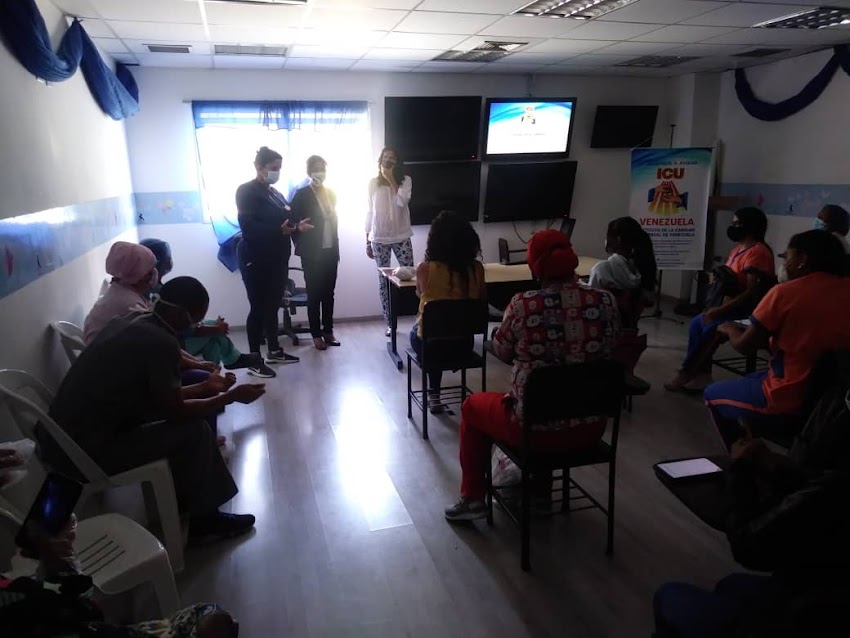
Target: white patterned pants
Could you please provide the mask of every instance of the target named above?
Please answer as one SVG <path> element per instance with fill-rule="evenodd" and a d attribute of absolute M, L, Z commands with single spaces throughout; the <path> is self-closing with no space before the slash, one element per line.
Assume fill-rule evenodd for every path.
<path fill-rule="evenodd" d="M 380 243 L 373 241 L 371 243 L 374 259 L 378 268 L 385 268 L 390 266 L 393 252 L 400 266 L 414 267 L 414 261 L 411 239 L 406 239 L 404 241 L 390 244 Z M 381 302 L 383 315 L 386 323 L 389 325 L 388 293 L 384 277 L 378 272 L 379 291 Z"/>

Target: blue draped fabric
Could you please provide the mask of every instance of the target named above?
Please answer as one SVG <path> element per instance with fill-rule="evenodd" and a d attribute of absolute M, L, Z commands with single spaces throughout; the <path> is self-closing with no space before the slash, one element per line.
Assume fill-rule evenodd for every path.
<path fill-rule="evenodd" d="M 835 46 L 833 55 L 824 66 L 806 85 L 799 93 L 780 102 L 774 103 L 761 100 L 756 97 L 748 80 L 744 69 L 736 69 L 735 74 L 735 88 L 738 99 L 748 114 L 757 119 L 765 121 L 777 121 L 791 116 L 799 112 L 817 100 L 832 80 L 839 67 L 850 76 L 850 48 L 846 45 Z"/>
<path fill-rule="evenodd" d="M 366 113 L 368 105 L 366 101 L 296 101 L 252 102 L 193 101 L 192 106 L 195 128 L 202 128 L 208 125 L 233 125 L 246 124 L 261 125 L 273 130 L 290 130 L 322 126 L 338 126 L 356 119 Z"/>
<path fill-rule="evenodd" d="M 81 68 L 90 91 L 101 109 L 112 118 L 118 120 L 124 119 L 138 111 L 138 88 L 132 75 L 124 65 L 119 65 L 117 75 L 104 63 L 98 51 L 79 21 L 75 20 L 64 34 L 57 51 L 53 53 L 49 34 L 43 18 L 33 0 L 0 0 L 0 33 L 14 56 L 30 73 L 48 82 L 64 81 L 73 76 L 77 69 Z"/>

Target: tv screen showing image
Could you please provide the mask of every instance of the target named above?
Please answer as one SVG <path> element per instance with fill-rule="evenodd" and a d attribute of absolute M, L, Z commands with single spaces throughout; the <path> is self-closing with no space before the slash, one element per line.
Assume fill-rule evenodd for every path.
<path fill-rule="evenodd" d="M 415 225 L 430 225 L 434 218 L 443 210 L 452 210 L 473 222 L 478 220 L 479 212 L 480 177 L 481 164 L 477 161 L 471 162 L 451 162 L 410 164 L 404 165 L 405 173 L 412 178 L 413 192 L 409 207 L 411 215 L 411 223 Z"/>
<path fill-rule="evenodd" d="M 630 148 L 651 147 L 654 135 L 658 106 L 621 106 L 601 105 L 597 107 L 591 141 L 591 148 Z"/>
<path fill-rule="evenodd" d="M 497 163 L 489 164 L 484 209 L 484 222 L 521 221 L 551 219 L 569 217 L 578 162 L 570 161 L 557 162 L 515 163 Z"/>
<path fill-rule="evenodd" d="M 385 97 L 385 124 L 384 145 L 395 148 L 405 161 L 437 161 L 474 160 L 479 158 L 480 146 L 481 96 L 451 96 L 447 97 Z"/>
<path fill-rule="evenodd" d="M 485 107 L 486 125 L 484 156 L 488 159 L 534 157 L 568 157 L 575 109 L 575 98 L 549 99 L 532 98 L 510 99 L 488 99 Z"/>

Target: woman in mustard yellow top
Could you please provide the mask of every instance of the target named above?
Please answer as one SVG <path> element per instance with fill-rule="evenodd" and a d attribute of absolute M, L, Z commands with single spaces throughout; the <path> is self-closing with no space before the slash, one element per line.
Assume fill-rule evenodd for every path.
<path fill-rule="evenodd" d="M 416 291 L 420 301 L 418 317 L 410 332 L 411 346 L 421 358 L 422 344 L 420 322 L 425 304 L 432 300 L 445 299 L 486 299 L 486 291 L 483 266 L 480 260 L 481 254 L 480 239 L 468 220 L 452 211 L 443 211 L 433 220 L 428 236 L 424 261 L 416 267 Z M 441 412 L 444 408 L 440 401 L 441 372 L 429 373 L 429 406 L 432 413 Z"/>

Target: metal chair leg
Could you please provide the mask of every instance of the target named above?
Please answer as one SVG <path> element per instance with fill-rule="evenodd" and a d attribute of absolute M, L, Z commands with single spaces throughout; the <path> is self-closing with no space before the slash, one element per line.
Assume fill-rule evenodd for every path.
<path fill-rule="evenodd" d="M 467 375 L 466 376 L 467 371 L 466 368 L 461 368 L 461 405 L 465 401 L 466 397 Z"/>
<path fill-rule="evenodd" d="M 569 512 L 569 503 L 570 481 L 570 468 L 564 468 L 562 471 L 562 491 L 561 512 L 565 513 Z"/>
<path fill-rule="evenodd" d="M 608 501 L 608 509 L 607 516 L 608 520 L 606 554 L 610 556 L 613 552 L 613 545 L 615 513 L 615 486 L 616 466 L 615 461 L 613 458 L 609 464 L 609 478 Z"/>
<path fill-rule="evenodd" d="M 409 420 L 412 419 L 412 358 L 408 353 L 407 360 L 407 415 Z"/>
<path fill-rule="evenodd" d="M 523 571 L 530 571 L 530 530 L 531 508 L 531 482 L 529 474 L 527 470 L 523 467 L 522 472 L 521 509 L 520 519 L 521 535 L 521 567 Z"/>
<path fill-rule="evenodd" d="M 427 382 L 427 376 L 423 366 L 420 370 L 421 378 L 422 400 L 422 434 L 423 440 L 429 440 L 428 429 L 428 423 L 429 401 Z"/>

